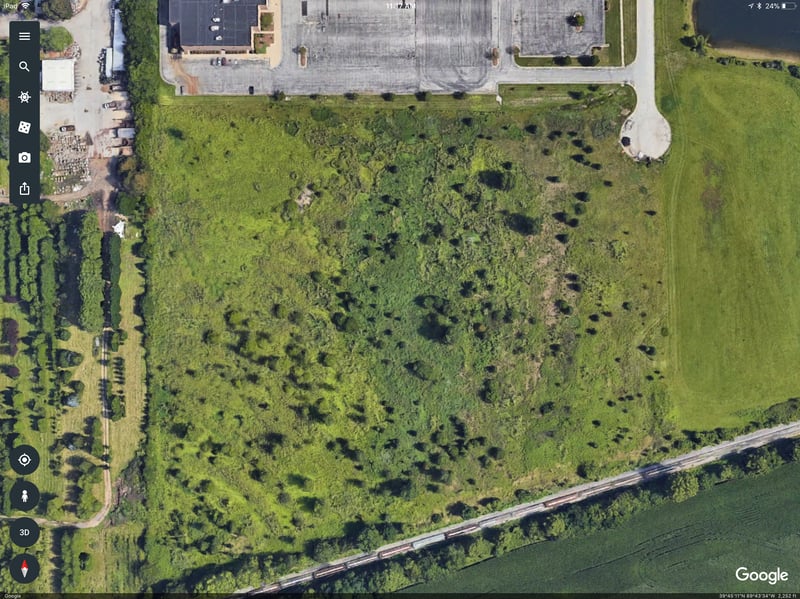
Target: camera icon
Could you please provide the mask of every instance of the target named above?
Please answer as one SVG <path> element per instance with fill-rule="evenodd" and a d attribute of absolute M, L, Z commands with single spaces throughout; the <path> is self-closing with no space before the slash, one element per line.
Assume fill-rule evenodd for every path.
<path fill-rule="evenodd" d="M 30 164 L 31 162 L 31 154 L 28 152 L 20 152 L 18 155 L 18 162 L 22 164 Z"/>
<path fill-rule="evenodd" d="M 32 460 L 30 456 L 26 453 L 22 453 L 18 458 L 18 463 L 24 467 L 28 466 L 31 462 Z"/>

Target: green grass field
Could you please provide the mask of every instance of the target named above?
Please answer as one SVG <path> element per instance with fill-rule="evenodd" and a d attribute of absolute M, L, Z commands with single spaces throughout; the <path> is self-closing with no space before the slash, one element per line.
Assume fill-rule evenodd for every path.
<path fill-rule="evenodd" d="M 789 464 L 763 476 L 726 482 L 681 503 L 667 503 L 637 515 L 616 528 L 584 537 L 540 543 L 470 567 L 441 580 L 407 589 L 409 593 L 456 593 L 474 596 L 491 593 L 708 593 L 734 592 L 777 593 L 797 591 L 796 574 L 800 565 L 800 540 L 796 532 L 800 526 L 800 511 L 795 509 L 797 488 L 800 483 L 800 464 Z M 736 581 L 735 572 L 740 565 L 755 571 L 773 571 L 777 567 L 790 574 L 788 581 L 771 585 L 765 582 Z"/>
<path fill-rule="evenodd" d="M 734 424 L 747 417 L 747 412 L 800 394 L 800 373 L 795 366 L 800 355 L 800 263 L 797 259 L 800 207 L 793 199 L 800 183 L 800 174 L 794 164 L 800 148 L 800 138 L 791 134 L 800 124 L 800 81 L 785 74 L 749 66 L 723 66 L 690 53 L 677 42 L 682 15 L 677 2 L 659 4 L 661 23 L 659 89 L 663 108 L 672 125 L 674 144 L 659 188 L 669 220 L 669 275 L 674 378 L 672 391 L 682 426 L 698 430 Z"/>

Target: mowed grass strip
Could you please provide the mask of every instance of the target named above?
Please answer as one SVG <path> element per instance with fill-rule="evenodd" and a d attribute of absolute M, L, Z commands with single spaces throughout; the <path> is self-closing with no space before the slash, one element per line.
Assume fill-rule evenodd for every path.
<path fill-rule="evenodd" d="M 751 411 L 800 395 L 800 268 L 798 240 L 800 233 L 800 205 L 795 201 L 800 175 L 795 163 L 800 151 L 800 137 L 794 134 L 800 125 L 800 81 L 778 72 L 748 66 L 724 66 L 695 55 L 677 45 L 680 14 L 664 9 L 660 18 L 669 20 L 672 37 L 663 43 L 674 47 L 660 71 L 662 105 L 673 128 L 673 145 L 661 189 L 669 215 L 671 232 L 669 274 L 673 294 L 671 336 L 677 373 L 674 392 L 680 425 L 697 430 L 738 424 Z"/>
<path fill-rule="evenodd" d="M 120 344 L 118 352 L 110 352 L 108 374 L 110 381 L 110 392 L 124 394 L 125 417 L 110 424 L 111 468 L 112 480 L 116 479 L 133 457 L 143 437 L 142 428 L 145 405 L 145 368 L 142 344 L 142 319 L 134 307 L 144 291 L 144 278 L 140 270 L 144 261 L 133 253 L 133 245 L 141 243 L 138 229 L 129 225 L 126 229 L 126 236 L 121 245 L 120 283 L 121 295 L 121 321 L 120 328 L 125 331 L 128 337 Z M 123 375 L 121 379 L 115 377 L 115 362 L 118 358 L 123 360 Z"/>
<path fill-rule="evenodd" d="M 636 54 L 636 0 L 609 0 L 607 3 L 608 9 L 605 13 L 606 47 L 600 49 L 601 65 L 618 66 L 630 64 L 635 58 Z M 621 23 L 620 13 L 621 8 L 625 22 Z M 624 38 L 624 49 L 622 42 Z"/>
<path fill-rule="evenodd" d="M 488 593 L 649 593 L 790 592 L 796 590 L 797 584 L 793 577 L 797 570 L 799 545 L 796 532 L 800 526 L 800 511 L 795 509 L 797 488 L 800 483 L 800 463 L 783 466 L 766 475 L 721 484 L 682 503 L 665 504 L 636 515 L 618 527 L 583 537 L 539 543 L 467 568 L 439 581 L 412 587 L 405 592 L 435 595 L 442 593 L 466 593 L 473 595 Z M 773 571 L 778 567 L 789 574 L 789 580 L 772 585 L 766 582 L 739 582 L 734 574 L 741 565 L 755 572 Z"/>

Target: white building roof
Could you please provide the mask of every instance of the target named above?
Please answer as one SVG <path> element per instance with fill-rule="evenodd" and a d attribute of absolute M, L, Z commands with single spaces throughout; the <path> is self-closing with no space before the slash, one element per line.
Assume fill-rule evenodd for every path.
<path fill-rule="evenodd" d="M 124 47 L 126 40 L 123 30 L 121 19 L 121 13 L 119 9 L 115 9 L 114 12 L 113 39 L 113 52 L 112 71 L 124 71 Z"/>
<path fill-rule="evenodd" d="M 104 68 L 104 72 L 106 79 L 111 79 L 112 75 L 113 51 L 112 47 L 103 48 L 105 53 Z"/>
<path fill-rule="evenodd" d="M 74 64 L 74 59 L 54 59 L 50 60 L 42 60 L 42 91 L 65 92 L 73 92 L 75 83 Z"/>

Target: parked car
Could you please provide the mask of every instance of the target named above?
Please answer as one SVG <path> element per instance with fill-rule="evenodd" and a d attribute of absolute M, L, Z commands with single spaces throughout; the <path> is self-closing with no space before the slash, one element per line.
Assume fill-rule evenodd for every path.
<path fill-rule="evenodd" d="M 248 90 L 249 95 L 254 95 L 254 86 L 250 86 L 249 85 Z"/>
<path fill-rule="evenodd" d="M 59 127 L 59 131 L 62 132 L 71 132 L 75 131 L 75 126 L 73 125 L 66 125 Z"/>
<path fill-rule="evenodd" d="M 209 27 L 210 31 L 218 31 L 220 30 L 220 26 L 218 25 L 212 25 Z"/>
<path fill-rule="evenodd" d="M 215 60 L 216 67 L 217 66 L 221 66 L 222 62 L 222 58 L 221 57 L 217 57 Z"/>
<path fill-rule="evenodd" d="M 115 101 L 110 101 L 112 102 L 107 102 L 102 105 L 102 108 L 107 109 L 112 108 L 110 109 L 116 108 L 117 104 Z"/>
<path fill-rule="evenodd" d="M 112 84 L 110 87 L 110 91 L 114 92 L 115 91 L 125 91 L 126 89 L 125 85 L 121 84 Z"/>
<path fill-rule="evenodd" d="M 219 17 L 214 17 L 210 20 L 215 23 L 219 23 L 221 22 L 221 18 Z"/>
<path fill-rule="evenodd" d="M 227 60 L 224 56 L 221 60 L 221 62 L 222 66 L 228 65 L 227 64 Z"/>
<path fill-rule="evenodd" d="M 223 37 L 222 35 L 217 35 L 216 37 L 215 35 L 215 40 L 218 41 L 222 41 Z"/>

